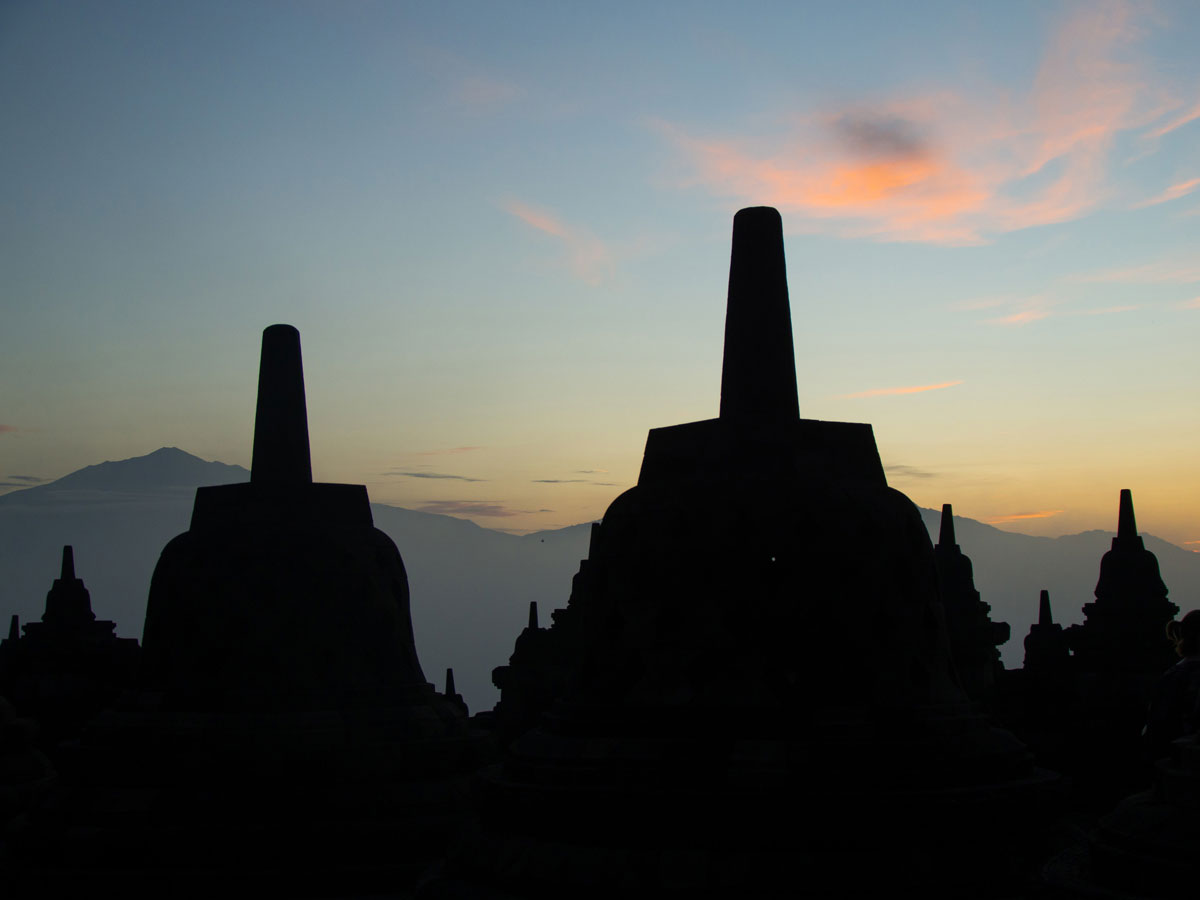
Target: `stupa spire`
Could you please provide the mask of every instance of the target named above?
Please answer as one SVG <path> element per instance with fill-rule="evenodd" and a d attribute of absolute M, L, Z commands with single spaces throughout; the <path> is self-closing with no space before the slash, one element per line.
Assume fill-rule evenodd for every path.
<path fill-rule="evenodd" d="M 1040 591 L 1038 620 L 1038 625 L 1043 626 L 1049 626 L 1053 624 L 1052 614 L 1048 589 L 1044 589 Z"/>
<path fill-rule="evenodd" d="M 530 601 L 528 621 L 528 627 L 535 630 L 539 628 L 537 602 L 535 601 Z"/>
<path fill-rule="evenodd" d="M 292 326 L 276 323 L 263 331 L 251 473 L 251 482 L 285 484 L 308 484 L 312 482 L 311 463 L 299 331 Z"/>
<path fill-rule="evenodd" d="M 73 547 L 70 545 L 64 545 L 62 553 L 62 560 L 60 578 L 64 582 L 76 580 L 73 553 Z"/>
<path fill-rule="evenodd" d="M 956 539 L 953 520 L 952 505 L 947 503 L 942 506 L 941 520 L 938 544 L 948 548 L 953 547 L 956 543 Z"/>
<path fill-rule="evenodd" d="M 445 690 L 444 692 L 446 696 L 453 696 L 457 693 L 455 687 L 455 683 L 453 669 L 448 667 L 446 671 L 445 686 Z"/>
<path fill-rule="evenodd" d="M 768 206 L 741 209 L 734 218 L 725 331 L 720 410 L 720 418 L 782 422 L 799 419 L 794 355 L 781 219 L 777 210 Z"/>
<path fill-rule="evenodd" d="M 1122 540 L 1137 538 L 1137 530 L 1131 491 L 1123 488 L 1120 493 L 1119 518 L 1117 538 Z"/>

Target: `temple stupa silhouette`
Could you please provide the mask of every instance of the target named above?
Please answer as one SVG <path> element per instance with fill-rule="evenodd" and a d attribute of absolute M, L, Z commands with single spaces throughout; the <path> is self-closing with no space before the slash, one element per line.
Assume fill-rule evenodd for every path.
<path fill-rule="evenodd" d="M 943 504 L 938 543 L 934 547 L 942 604 L 947 627 L 951 655 L 962 686 L 971 699 L 981 700 L 990 699 L 996 692 L 1003 670 L 998 648 L 1010 638 L 1010 626 L 1005 622 L 995 622 L 990 618 L 991 606 L 982 600 L 975 586 L 972 561 L 963 551 L 956 540 L 952 504 Z"/>
<path fill-rule="evenodd" d="M 511 742 L 505 762 L 483 771 L 478 786 L 481 827 L 456 850 L 431 895 L 572 896 L 667 890 L 726 896 L 823 889 L 841 893 L 918 890 L 926 897 L 1006 882 L 1006 866 L 1052 776 L 1034 769 L 1025 747 L 973 708 L 953 674 L 932 546 L 913 502 L 888 486 L 870 425 L 800 419 L 780 215 L 772 208 L 750 208 L 735 215 L 719 418 L 651 430 L 637 485 L 614 500 L 593 535 L 569 600 L 535 653 L 530 638 L 497 680 L 506 686 L 496 716 L 503 735 L 506 704 L 527 718 L 536 698 L 515 696 L 525 684 L 561 684 L 534 727 Z"/>
<path fill-rule="evenodd" d="M 1179 611 L 1179 607 L 1167 599 L 1168 590 L 1161 577 L 1156 556 L 1145 547 L 1143 538 L 1138 534 L 1131 491 L 1122 488 L 1119 500 L 1118 530 L 1109 550 L 1102 558 L 1094 602 L 1083 605 L 1084 623 L 1069 626 L 1066 633 L 1078 668 L 1082 671 L 1143 673 L 1156 676 L 1176 661 L 1172 647 L 1165 637 L 1165 627 Z"/>
<path fill-rule="evenodd" d="M 412 631 L 406 571 L 397 548 L 373 523 L 365 486 L 312 482 L 299 334 L 286 324 L 264 330 L 250 482 L 197 489 L 190 529 L 166 544 L 152 578 L 144 632 L 142 681 L 139 695 L 96 722 L 85 738 L 88 765 L 77 805 L 44 852 L 68 858 L 77 850 L 87 862 L 77 866 L 82 881 L 136 892 L 218 889 L 237 877 L 238 890 L 267 895 L 358 894 L 403 890 L 440 854 L 469 811 L 468 778 L 486 755 L 488 739 L 469 729 L 465 707 L 437 693 L 421 671 Z M 143 862 L 122 879 L 131 859 Z"/>
<path fill-rule="evenodd" d="M 8 638 L 0 643 L 0 690 L 28 716 L 37 719 L 43 731 L 42 741 L 57 754 L 71 754 L 86 722 L 136 680 L 139 662 L 139 648 L 136 639 L 117 637 L 115 621 L 98 619 L 92 607 L 91 596 L 83 580 L 76 575 L 74 548 L 68 544 L 62 548 L 60 572 L 48 592 L 41 620 L 20 625 L 17 615 L 11 618 Z"/>

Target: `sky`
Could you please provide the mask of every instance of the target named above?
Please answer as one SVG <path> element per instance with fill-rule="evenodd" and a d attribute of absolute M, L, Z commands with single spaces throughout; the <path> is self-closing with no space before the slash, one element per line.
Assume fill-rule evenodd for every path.
<path fill-rule="evenodd" d="M 37 484 L 90 464 L 176 446 L 207 459 L 249 465 L 261 329 L 282 321 L 301 331 L 316 479 L 366 484 L 374 501 L 466 517 L 488 527 L 524 532 L 598 519 L 615 496 L 635 483 L 648 429 L 717 415 L 731 216 L 744 205 L 775 205 L 783 214 L 802 416 L 872 424 L 890 483 L 916 502 L 1033 535 L 1115 527 L 1119 489 L 1133 489 L 1140 529 L 1200 549 L 1200 442 L 1195 351 L 1200 333 L 1200 7 L 1193 2 L 819 3 L 502 3 L 8 2 L 0 19 L 0 492 Z"/>

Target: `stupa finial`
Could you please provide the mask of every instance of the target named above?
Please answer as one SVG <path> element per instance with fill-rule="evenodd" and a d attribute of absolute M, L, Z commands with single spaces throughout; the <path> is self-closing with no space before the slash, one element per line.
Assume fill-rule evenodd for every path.
<path fill-rule="evenodd" d="M 64 545 L 62 552 L 62 560 L 60 578 L 63 582 L 72 581 L 76 579 L 72 545 Z"/>
<path fill-rule="evenodd" d="M 724 345 L 720 409 L 720 418 L 784 422 L 799 419 L 794 355 L 781 218 L 777 210 L 768 206 L 742 209 L 734 217 Z"/>
<path fill-rule="evenodd" d="M 947 503 L 942 506 L 941 520 L 938 544 L 947 548 L 952 548 L 956 543 L 956 539 L 953 518 L 952 505 Z"/>
<path fill-rule="evenodd" d="M 1038 621 L 1038 625 L 1043 626 L 1049 626 L 1053 624 L 1052 612 L 1050 602 L 1049 591 L 1044 589 L 1040 591 Z"/>
<path fill-rule="evenodd" d="M 453 669 L 448 667 L 446 671 L 445 688 L 444 694 L 450 697 L 454 696 L 456 693 Z"/>
<path fill-rule="evenodd" d="M 286 484 L 310 484 L 312 476 L 299 331 L 293 326 L 276 323 L 263 331 L 251 473 L 251 482 Z"/>
<path fill-rule="evenodd" d="M 1130 489 L 1122 489 L 1120 493 L 1119 520 L 1117 538 L 1123 540 L 1137 537 L 1137 530 L 1132 497 Z"/>
<path fill-rule="evenodd" d="M 528 628 L 533 629 L 539 629 L 537 602 L 535 601 L 530 601 L 528 623 Z"/>

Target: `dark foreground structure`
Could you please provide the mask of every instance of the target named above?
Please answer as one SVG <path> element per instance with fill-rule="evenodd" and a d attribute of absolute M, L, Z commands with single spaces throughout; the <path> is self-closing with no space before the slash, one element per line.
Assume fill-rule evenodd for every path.
<path fill-rule="evenodd" d="M 12 616 L 8 638 L 0 643 L 0 694 L 6 695 L 23 713 L 39 722 L 41 742 L 53 751 L 61 766 L 73 766 L 77 742 L 87 723 L 135 683 L 139 662 L 138 641 L 115 636 L 116 622 L 96 618 L 85 582 L 76 575 L 73 546 L 63 546 L 60 573 L 48 592 L 42 620 L 20 626 L 16 615 Z"/>
<path fill-rule="evenodd" d="M 191 528 L 164 548 L 152 580 L 145 626 L 140 686 L 115 709 L 100 717 L 83 736 L 84 766 L 76 790 L 45 818 L 28 851 L 42 864 L 28 888 L 58 893 L 87 883 L 128 894 L 231 889 L 271 895 L 306 893 L 357 894 L 401 889 L 441 855 L 469 808 L 466 779 L 482 761 L 486 740 L 469 729 L 465 709 L 434 691 L 421 670 L 412 633 L 406 572 L 396 545 L 373 526 L 365 487 L 312 482 L 298 331 L 278 324 L 264 331 L 251 481 L 197 490 Z"/>
<path fill-rule="evenodd" d="M 650 431 L 638 485 L 617 498 L 593 532 L 589 555 L 543 644 L 498 673 L 505 688 L 496 718 L 503 734 L 536 722 L 479 781 L 480 829 L 457 849 L 431 896 L 600 896 L 628 890 L 720 896 L 917 892 L 923 897 L 977 895 L 1019 882 L 1055 777 L 1035 769 L 1023 745 L 971 706 L 951 661 L 933 548 L 914 504 L 887 485 L 870 426 L 799 418 L 780 217 L 774 209 L 754 207 L 735 216 L 719 418 Z M 529 683 L 559 686 L 543 709 L 520 690 Z M 515 728 L 505 722 L 508 708 L 525 720 Z"/>

